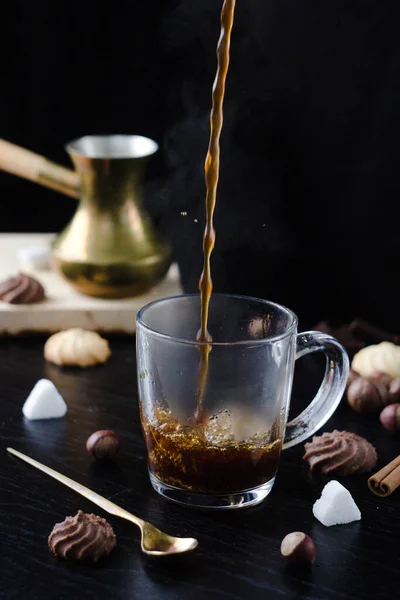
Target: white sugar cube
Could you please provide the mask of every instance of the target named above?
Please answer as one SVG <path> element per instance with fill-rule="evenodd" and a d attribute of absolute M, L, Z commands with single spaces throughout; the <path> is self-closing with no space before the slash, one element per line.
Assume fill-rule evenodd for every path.
<path fill-rule="evenodd" d="M 23 269 L 45 270 L 50 268 L 51 264 L 51 250 L 48 245 L 40 244 L 35 245 L 26 245 L 18 249 L 17 254 L 17 258 L 20 265 Z"/>
<path fill-rule="evenodd" d="M 22 410 L 25 417 L 30 420 L 58 418 L 63 417 L 67 411 L 67 405 L 55 386 L 50 380 L 44 379 L 40 379 L 33 388 L 24 404 Z"/>
<path fill-rule="evenodd" d="M 320 498 L 313 504 L 313 514 L 323 525 L 328 526 L 353 522 L 361 519 L 361 514 L 349 491 L 336 480 L 331 480 L 324 488 Z"/>

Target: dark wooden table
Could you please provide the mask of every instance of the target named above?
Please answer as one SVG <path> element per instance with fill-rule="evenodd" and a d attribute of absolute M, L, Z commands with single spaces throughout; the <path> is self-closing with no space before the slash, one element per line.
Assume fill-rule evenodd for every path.
<path fill-rule="evenodd" d="M 147 475 L 145 450 L 140 430 L 136 384 L 134 339 L 111 339 L 112 357 L 106 366 L 85 370 L 63 370 L 45 363 L 42 356 L 43 340 L 37 339 L 0 340 L 0 541 L 0 597 L 8 599 L 51 600 L 148 598 L 154 600 L 190 599 L 225 600 L 291 598 L 327 600 L 397 598 L 396 586 L 400 581 L 399 543 L 400 523 L 397 513 L 400 497 L 400 490 L 387 499 L 377 499 L 368 491 L 365 476 L 340 479 L 352 493 L 362 512 L 362 522 L 327 529 L 312 517 L 312 504 L 319 496 L 324 482 L 311 480 L 301 461 L 303 445 L 284 452 L 275 487 L 266 503 L 250 509 L 222 512 L 202 512 L 186 509 L 162 499 L 151 488 Z M 128 523 L 109 516 L 119 545 L 109 558 L 94 567 L 54 559 L 47 546 L 47 537 L 54 524 L 80 509 L 105 516 L 100 509 L 42 473 L 6 453 L 6 446 L 11 446 L 51 466 L 173 534 L 199 537 L 199 548 L 190 554 L 164 559 L 151 559 L 140 552 L 138 530 Z M 26 422 L 21 412 L 23 402 L 36 381 L 44 376 L 56 384 L 68 403 L 69 410 L 65 419 L 37 422 Z M 376 417 L 357 417 L 344 402 L 324 429 L 345 428 L 365 436 L 376 445 L 382 464 L 400 453 L 399 439 L 389 435 L 380 425 Z M 319 553 L 312 570 L 293 571 L 285 567 L 280 555 L 280 541 L 292 530 L 303 530 L 314 538 Z M 111 428 L 122 436 L 122 448 L 115 466 L 107 467 L 94 463 L 84 447 L 89 433 L 102 428 Z M 298 373 L 305 369 L 300 364 L 295 381 L 295 403 L 307 403 L 310 391 L 300 381 Z"/>

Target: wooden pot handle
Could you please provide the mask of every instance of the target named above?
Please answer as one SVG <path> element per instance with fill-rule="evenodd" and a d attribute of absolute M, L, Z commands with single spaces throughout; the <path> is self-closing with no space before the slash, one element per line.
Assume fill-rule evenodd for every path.
<path fill-rule="evenodd" d="M 80 183 L 78 174 L 72 170 L 68 169 L 50 161 L 44 157 L 2 139 L 0 139 L 0 169 L 7 172 L 35 182 L 47 187 L 63 193 L 74 198 L 78 198 Z"/>

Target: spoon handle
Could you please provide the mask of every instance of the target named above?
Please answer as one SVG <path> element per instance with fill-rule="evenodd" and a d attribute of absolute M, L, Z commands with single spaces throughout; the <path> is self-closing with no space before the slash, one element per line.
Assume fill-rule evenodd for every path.
<path fill-rule="evenodd" d="M 50 476 L 67 486 L 97 505 L 110 514 L 126 519 L 140 527 L 142 527 L 145 523 L 144 521 L 120 507 L 114 503 L 95 492 L 56 471 L 49 467 L 12 448 L 7 448 L 8 452 L 26 462 Z"/>

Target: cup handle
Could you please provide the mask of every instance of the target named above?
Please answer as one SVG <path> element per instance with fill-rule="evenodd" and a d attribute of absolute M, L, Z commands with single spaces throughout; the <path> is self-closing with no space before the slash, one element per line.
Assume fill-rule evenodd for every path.
<path fill-rule="evenodd" d="M 332 415 L 341 401 L 347 382 L 349 371 L 349 359 L 346 351 L 336 339 L 329 335 L 315 331 L 309 331 L 297 335 L 296 360 L 301 357 L 314 352 L 324 352 L 326 357 L 326 368 L 324 377 L 317 394 L 305 410 L 297 417 L 287 424 L 283 449 L 289 448 L 307 439 L 322 427 Z"/>

